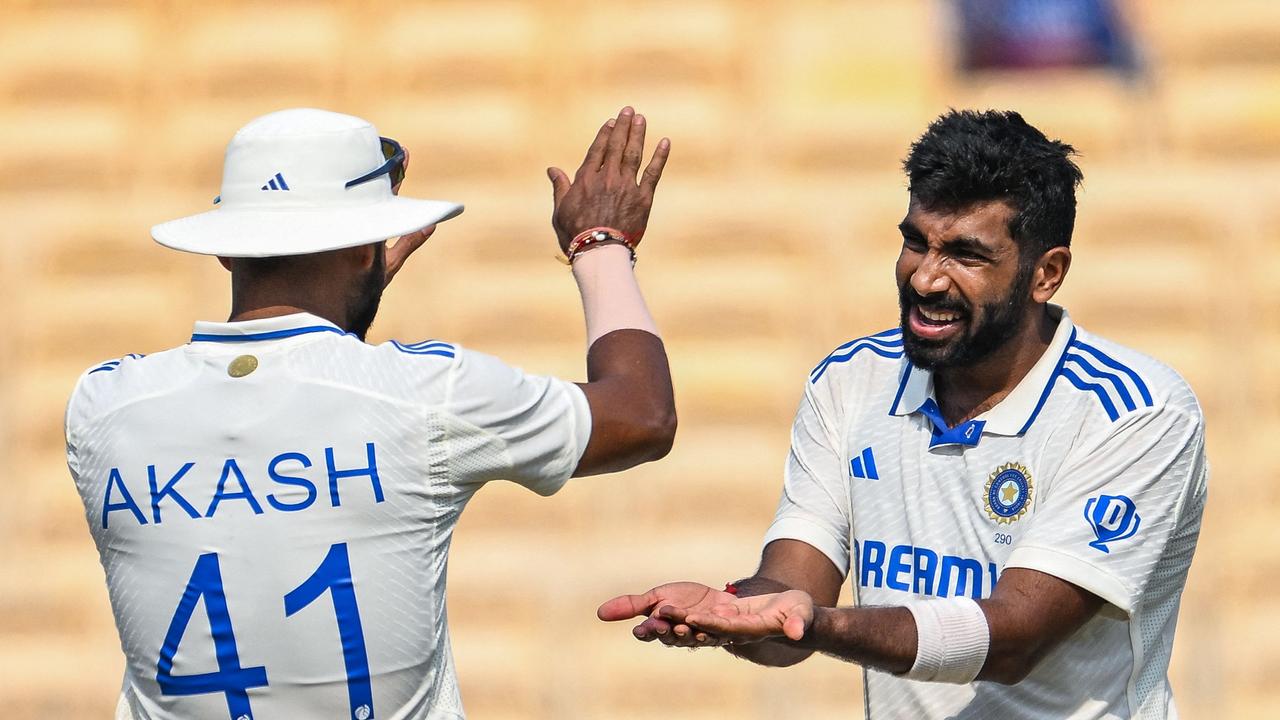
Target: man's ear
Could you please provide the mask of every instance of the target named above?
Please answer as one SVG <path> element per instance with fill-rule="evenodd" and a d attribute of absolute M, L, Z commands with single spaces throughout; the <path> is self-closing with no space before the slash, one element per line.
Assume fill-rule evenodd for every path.
<path fill-rule="evenodd" d="M 1032 299 L 1039 304 L 1047 303 L 1056 293 L 1063 283 L 1070 267 L 1072 257 L 1070 248 L 1065 246 L 1057 246 L 1049 250 L 1039 259 L 1032 284 Z"/>

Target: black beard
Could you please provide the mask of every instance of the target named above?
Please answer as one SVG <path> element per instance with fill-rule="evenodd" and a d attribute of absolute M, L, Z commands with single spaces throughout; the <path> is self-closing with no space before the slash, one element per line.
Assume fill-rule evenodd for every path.
<path fill-rule="evenodd" d="M 348 331 L 356 335 L 361 341 L 365 340 L 367 333 L 374 321 L 380 304 L 380 299 L 385 283 L 385 252 L 383 244 L 377 245 L 375 261 L 349 302 Z"/>
<path fill-rule="evenodd" d="M 900 317 L 905 352 L 912 365 L 928 370 L 969 367 L 981 362 L 1003 346 L 1017 334 L 1030 300 L 1029 292 L 1034 268 L 1020 268 L 1008 293 L 995 301 L 973 308 L 962 300 L 920 295 L 907 283 L 899 288 Z M 957 338 L 939 343 L 920 338 L 911 331 L 908 318 L 912 308 L 917 306 L 936 311 L 951 311 L 961 314 L 968 324 L 967 332 Z"/>

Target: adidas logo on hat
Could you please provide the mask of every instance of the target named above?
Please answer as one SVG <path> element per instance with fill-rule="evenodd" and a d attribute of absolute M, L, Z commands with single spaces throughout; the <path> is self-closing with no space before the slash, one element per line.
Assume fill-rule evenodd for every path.
<path fill-rule="evenodd" d="M 281 173 L 276 173 L 274 177 L 261 187 L 261 190 L 290 190 Z"/>

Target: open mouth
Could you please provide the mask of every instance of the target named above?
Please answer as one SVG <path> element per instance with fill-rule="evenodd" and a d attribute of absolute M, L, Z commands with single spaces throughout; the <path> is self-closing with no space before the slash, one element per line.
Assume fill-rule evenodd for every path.
<path fill-rule="evenodd" d="M 965 314 L 953 310 L 929 309 L 916 305 L 911 308 L 909 316 L 909 322 L 911 331 L 920 338 L 933 341 L 945 341 L 960 333 L 965 321 Z"/>

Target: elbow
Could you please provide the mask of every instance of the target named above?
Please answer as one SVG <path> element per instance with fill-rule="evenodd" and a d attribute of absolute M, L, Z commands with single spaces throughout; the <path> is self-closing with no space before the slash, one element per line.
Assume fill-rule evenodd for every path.
<path fill-rule="evenodd" d="M 644 443 L 646 450 L 646 461 L 655 461 L 666 457 L 673 447 L 678 423 L 674 407 L 670 407 L 658 412 L 653 413 L 649 421 L 645 423 L 643 433 L 645 438 Z"/>

